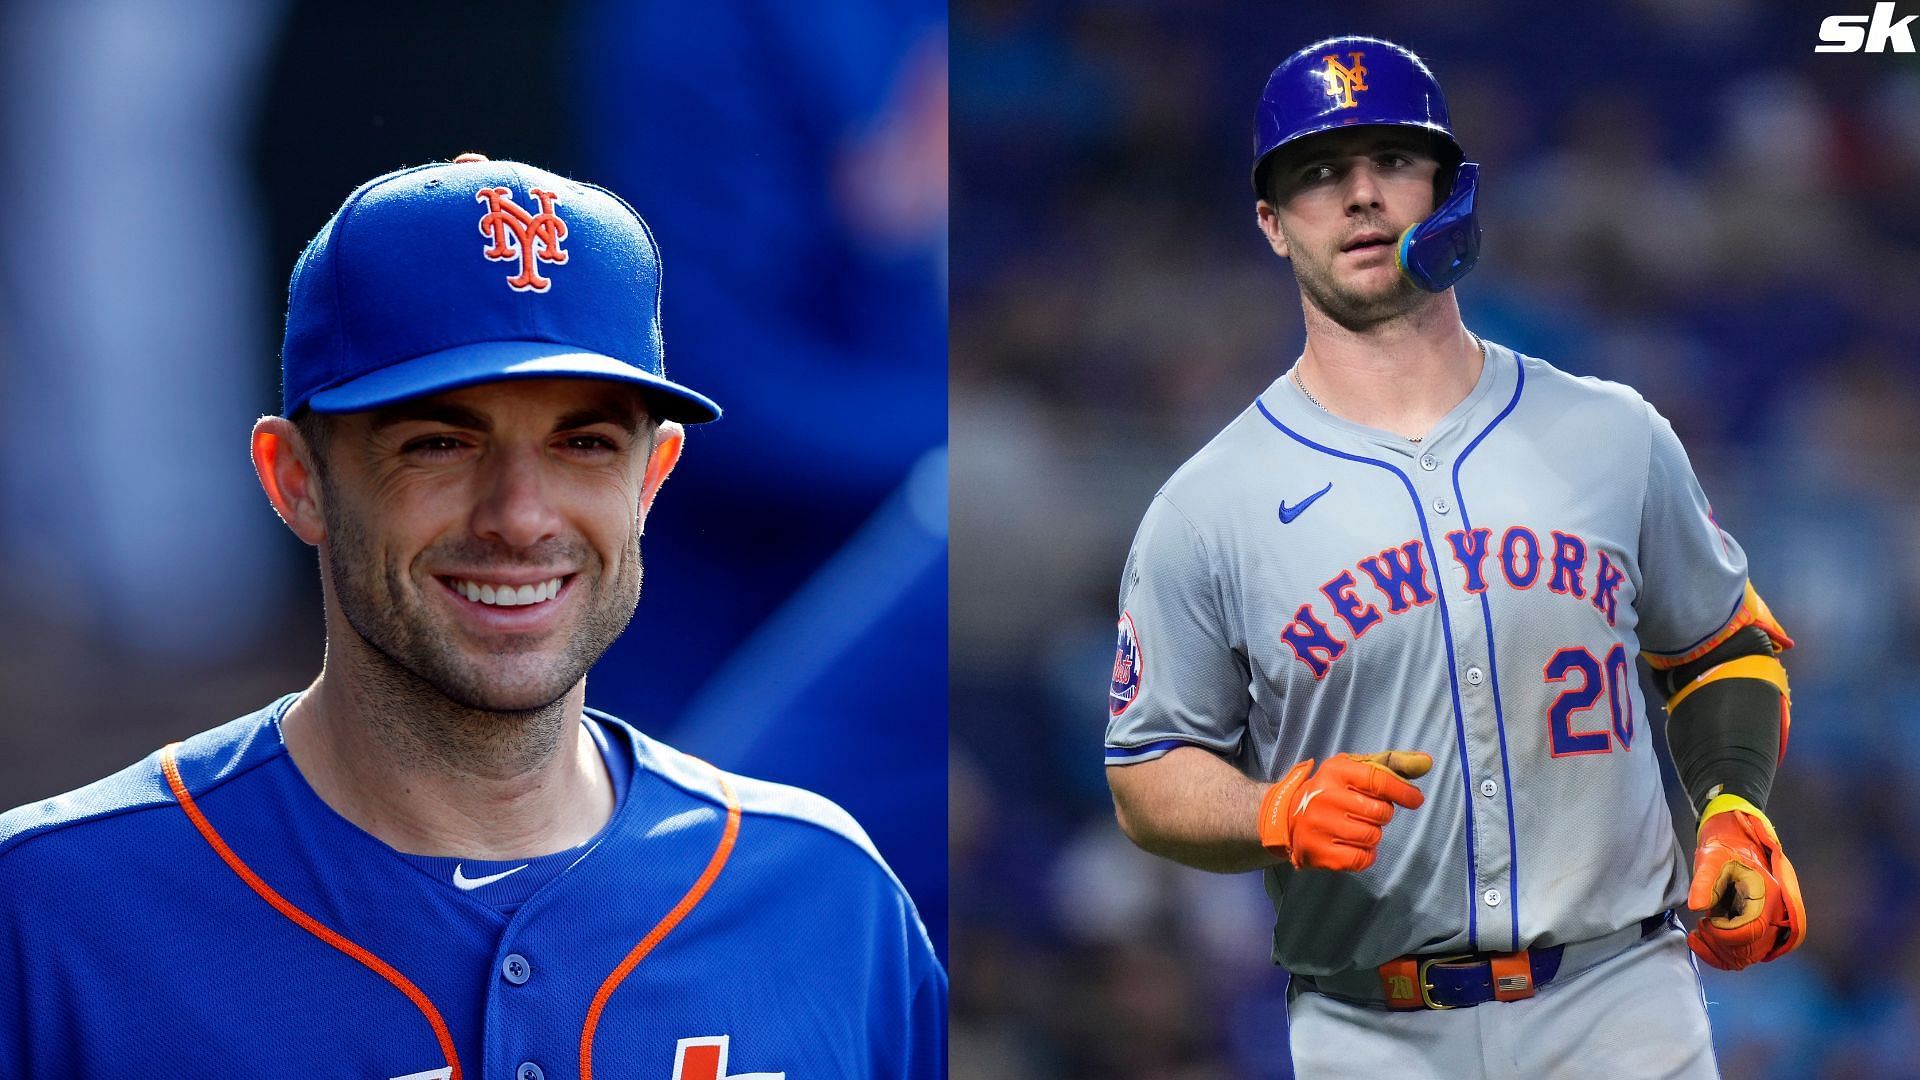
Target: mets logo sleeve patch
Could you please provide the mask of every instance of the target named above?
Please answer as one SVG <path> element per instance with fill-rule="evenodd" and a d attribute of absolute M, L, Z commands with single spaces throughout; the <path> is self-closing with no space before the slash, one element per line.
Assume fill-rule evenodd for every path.
<path fill-rule="evenodd" d="M 1130 613 L 1123 612 L 1118 625 L 1118 640 L 1110 687 L 1109 708 L 1112 717 L 1117 718 L 1133 703 L 1141 687 L 1143 659 L 1136 631 Z"/>

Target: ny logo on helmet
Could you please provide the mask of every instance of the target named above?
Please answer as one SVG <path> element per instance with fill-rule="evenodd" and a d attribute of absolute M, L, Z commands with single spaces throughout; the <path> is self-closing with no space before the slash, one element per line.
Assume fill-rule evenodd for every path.
<path fill-rule="evenodd" d="M 558 265 L 568 262 L 568 253 L 559 246 L 568 233 L 567 224 L 553 212 L 559 200 L 556 193 L 530 187 L 529 194 L 539 203 L 540 213 L 534 214 L 516 204 L 508 187 L 481 188 L 475 199 L 489 207 L 479 221 L 479 230 L 490 242 L 483 255 L 491 261 L 519 261 L 519 271 L 506 281 L 514 291 L 546 292 L 552 281 L 540 275 L 537 263 L 542 261 Z"/>
<path fill-rule="evenodd" d="M 1338 108 L 1353 108 L 1358 106 L 1353 93 L 1369 89 L 1364 81 L 1367 70 L 1362 64 L 1363 52 L 1355 51 L 1348 54 L 1351 60 L 1351 66 L 1342 65 L 1337 58 L 1337 54 L 1330 54 L 1324 57 L 1327 67 L 1321 74 L 1326 84 L 1326 91 L 1330 97 L 1340 99 Z"/>

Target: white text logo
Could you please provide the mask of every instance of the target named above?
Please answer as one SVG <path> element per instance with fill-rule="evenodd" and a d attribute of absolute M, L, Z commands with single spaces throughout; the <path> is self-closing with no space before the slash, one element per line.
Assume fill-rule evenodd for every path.
<path fill-rule="evenodd" d="M 1815 52 L 1858 52 L 1881 53 L 1890 50 L 1901 53 L 1915 53 L 1915 45 L 1909 25 L 1919 16 L 1909 15 L 1894 21 L 1895 3 L 1891 0 L 1875 3 L 1873 15 L 1829 16 L 1822 21 L 1820 31 L 1821 44 L 1815 46 Z"/>

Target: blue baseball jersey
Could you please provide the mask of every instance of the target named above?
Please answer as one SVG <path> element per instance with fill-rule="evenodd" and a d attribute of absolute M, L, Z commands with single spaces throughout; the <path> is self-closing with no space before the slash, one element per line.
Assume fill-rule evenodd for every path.
<path fill-rule="evenodd" d="M 518 881 L 484 863 L 456 864 L 455 880 L 348 823 L 314 794 L 287 753 L 279 724 L 291 696 L 77 791 L 0 816 L 0 1077 L 285 1077 L 438 1078 L 738 1080 L 944 1076 L 946 979 L 910 900 L 854 822 L 831 802 L 797 789 L 728 775 L 590 709 L 586 719 L 623 791 L 602 834 L 558 863 L 534 859 L 520 877 L 546 878 L 530 894 L 496 905 L 476 883 Z"/>

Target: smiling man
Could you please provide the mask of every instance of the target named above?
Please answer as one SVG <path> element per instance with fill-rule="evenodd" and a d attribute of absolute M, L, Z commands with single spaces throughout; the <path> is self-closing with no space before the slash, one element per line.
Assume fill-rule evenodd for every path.
<path fill-rule="evenodd" d="M 1257 220 L 1270 250 L 1291 263 L 1307 330 L 1303 354 L 1161 488 L 1146 513 L 1123 573 L 1105 762 L 1121 828 L 1144 849 L 1206 870 L 1263 870 L 1276 914 L 1271 956 L 1292 974 L 1287 1008 L 1294 1068 L 1299 1077 L 1714 1077 L 1705 1002 L 1687 950 L 1725 969 L 1775 959 L 1801 943 L 1807 922 L 1793 870 L 1763 809 L 1787 738 L 1786 674 L 1776 655 L 1793 644 L 1749 584 L 1746 554 L 1715 520 L 1672 427 L 1631 388 L 1569 375 L 1468 331 L 1453 289 L 1478 258 L 1477 165 L 1464 159 L 1435 76 L 1415 54 L 1381 39 L 1343 36 L 1308 45 L 1275 68 L 1259 103 L 1253 173 Z M 1667 704 L 1672 757 L 1700 820 L 1692 873 L 1673 832 L 1636 667 L 1644 657 Z M 1674 922 L 1681 904 L 1701 913 L 1690 936 Z"/>
<path fill-rule="evenodd" d="M 432 1077 L 919 1078 L 943 1074 L 946 981 L 911 903 L 853 820 L 817 795 L 726 774 L 585 706 L 585 674 L 635 615 L 648 513 L 683 449 L 683 426 L 717 419 L 717 405 L 664 374 L 658 253 L 646 225 L 612 193 L 517 163 L 465 156 L 380 177 L 356 190 L 304 252 L 293 274 L 283 361 L 285 411 L 255 424 L 252 455 L 264 492 L 290 531 L 319 551 L 328 645 L 312 686 L 80 790 L 0 818 L 0 1075 L 30 1077 L 322 1075 L 414 1080 Z"/>

